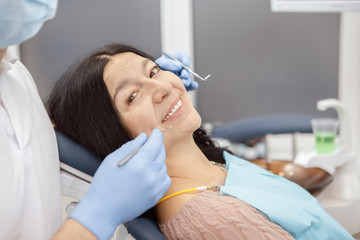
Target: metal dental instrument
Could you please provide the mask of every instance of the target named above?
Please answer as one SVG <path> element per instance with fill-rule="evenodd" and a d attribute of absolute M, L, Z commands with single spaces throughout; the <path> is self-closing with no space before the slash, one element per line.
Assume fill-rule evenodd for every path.
<path fill-rule="evenodd" d="M 141 146 L 136 149 L 129 155 L 118 163 L 117 166 L 119 167 L 126 163 L 129 160 L 143 147 Z M 172 125 L 170 126 L 166 129 L 162 131 L 161 132 L 162 136 L 163 135 L 174 126 Z"/>
<path fill-rule="evenodd" d="M 175 61 L 179 62 L 183 67 L 184 68 L 188 71 L 193 75 L 201 80 L 201 82 L 205 82 L 211 75 L 211 74 L 208 75 L 204 78 L 200 76 L 195 72 L 193 70 L 186 66 L 179 60 L 172 56 L 167 53 L 163 52 L 164 55 L 170 58 Z"/>

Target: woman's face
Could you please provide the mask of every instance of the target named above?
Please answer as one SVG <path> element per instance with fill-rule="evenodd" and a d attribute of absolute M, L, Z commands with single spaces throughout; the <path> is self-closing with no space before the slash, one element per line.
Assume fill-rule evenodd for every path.
<path fill-rule="evenodd" d="M 172 125 L 171 133 L 166 135 L 179 136 L 191 134 L 201 125 L 201 118 L 193 106 L 190 98 L 180 78 L 171 72 L 161 70 L 153 61 L 130 52 L 126 52 L 114 56 L 106 66 L 104 72 L 104 80 L 107 87 L 119 113 L 123 123 L 130 133 L 133 138 L 144 131 L 148 136 L 155 127 L 163 131 Z"/>

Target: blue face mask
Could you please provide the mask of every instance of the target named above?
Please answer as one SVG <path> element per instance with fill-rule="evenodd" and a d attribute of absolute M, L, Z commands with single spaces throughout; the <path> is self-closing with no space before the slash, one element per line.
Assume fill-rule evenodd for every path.
<path fill-rule="evenodd" d="M 19 44 L 32 37 L 40 30 L 44 22 L 54 17 L 56 12 L 57 4 L 57 0 L 0 0 L 0 49 L 7 47 L 11 45 L 15 45 Z"/>

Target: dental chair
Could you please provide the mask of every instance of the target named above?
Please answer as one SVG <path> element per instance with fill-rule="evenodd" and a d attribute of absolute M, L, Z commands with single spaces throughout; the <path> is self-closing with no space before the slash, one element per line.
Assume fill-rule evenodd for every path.
<path fill-rule="evenodd" d="M 76 207 L 77 202 L 84 196 L 88 189 L 93 176 L 101 163 L 101 159 L 91 152 L 55 129 L 56 137 L 57 137 L 60 165 L 61 187 L 62 195 L 74 200 L 66 205 L 66 213 L 70 214 L 72 210 Z M 165 238 L 158 228 L 156 223 L 150 219 L 145 217 L 139 217 L 123 225 L 119 226 L 114 235 L 113 239 L 120 240 L 136 239 L 139 240 L 160 240 Z"/>

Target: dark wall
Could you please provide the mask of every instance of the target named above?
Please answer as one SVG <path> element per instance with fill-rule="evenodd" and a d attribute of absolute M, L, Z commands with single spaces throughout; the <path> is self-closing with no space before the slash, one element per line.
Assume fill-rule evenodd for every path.
<path fill-rule="evenodd" d="M 204 121 L 219 121 L 226 122 L 242 118 L 268 114 L 284 113 L 288 114 L 295 113 L 317 114 L 316 103 L 320 99 L 337 97 L 339 26 L 339 14 L 331 13 L 272 13 L 270 6 L 270 0 L 194 0 L 195 40 L 195 64 L 197 72 L 202 75 L 213 74 L 209 81 L 201 85 L 198 94 L 198 106 Z M 334 115 L 335 111 L 327 114 Z"/>
<path fill-rule="evenodd" d="M 156 57 L 160 55 L 161 51 L 160 24 L 160 8 L 158 0 L 108 0 L 104 1 L 92 0 L 59 0 L 59 4 L 57 14 L 55 18 L 45 23 L 39 34 L 25 43 L 21 46 L 22 56 L 22 60 L 33 76 L 38 87 L 40 95 L 45 99 L 56 80 L 69 66 L 82 57 L 86 55 L 91 51 L 108 43 L 119 42 L 133 45 L 142 49 Z"/>

